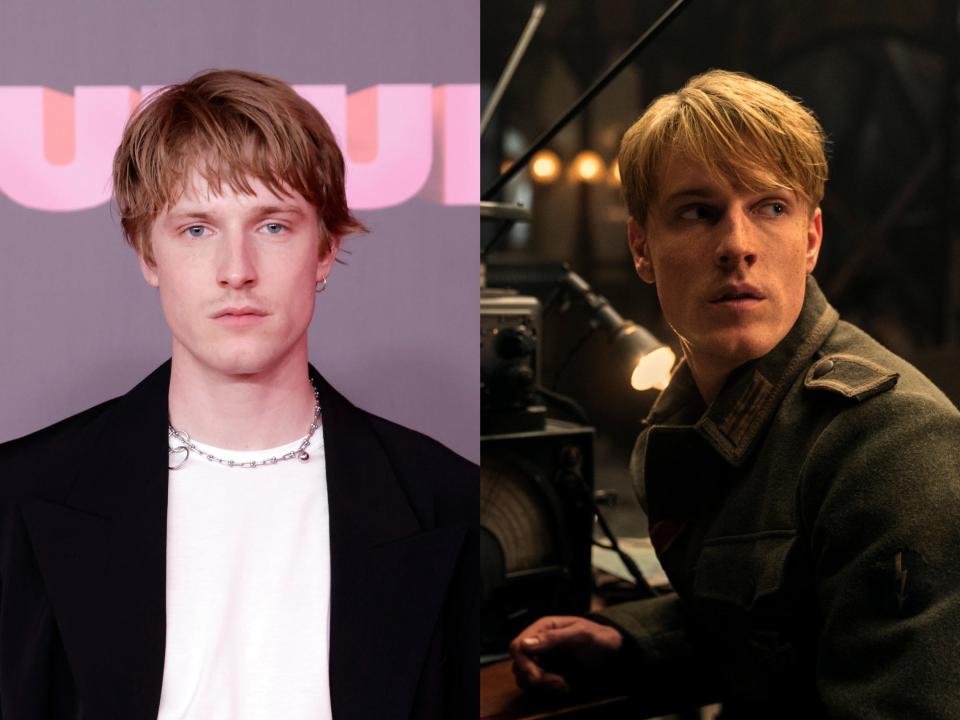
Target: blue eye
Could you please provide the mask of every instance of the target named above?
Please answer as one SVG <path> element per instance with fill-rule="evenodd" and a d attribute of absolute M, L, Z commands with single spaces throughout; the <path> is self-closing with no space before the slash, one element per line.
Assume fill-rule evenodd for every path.
<path fill-rule="evenodd" d="M 269 223 L 263 226 L 268 234 L 279 234 L 285 230 L 286 228 L 282 223 Z"/>
<path fill-rule="evenodd" d="M 763 206 L 763 211 L 767 214 L 775 217 L 784 215 L 786 212 L 786 207 L 784 203 L 780 202 L 772 202 Z"/>
<path fill-rule="evenodd" d="M 203 226 L 195 225 L 196 226 L 191 226 L 186 229 L 186 233 L 191 237 L 197 238 L 205 236 L 206 230 Z"/>

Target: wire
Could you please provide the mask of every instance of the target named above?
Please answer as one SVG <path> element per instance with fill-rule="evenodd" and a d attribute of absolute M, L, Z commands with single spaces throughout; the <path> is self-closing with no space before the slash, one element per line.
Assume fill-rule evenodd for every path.
<path fill-rule="evenodd" d="M 591 492 L 591 503 L 599 524 L 604 534 L 610 542 L 610 547 L 619 557 L 634 580 L 639 591 L 647 597 L 656 597 L 660 594 L 650 585 L 634 561 L 620 546 L 615 535 L 593 499 Z"/>
<path fill-rule="evenodd" d="M 610 547 L 619 557 L 636 584 L 636 588 L 642 596 L 650 598 L 658 597 L 659 593 L 648 582 L 635 562 L 620 546 L 616 536 L 610 527 L 595 501 L 592 490 L 579 472 L 574 472 L 568 469 L 564 469 L 559 473 L 568 473 L 575 476 L 598 521 L 602 531 L 610 543 Z"/>
<path fill-rule="evenodd" d="M 643 34 L 589 89 L 584 92 L 553 126 L 546 131 L 528 148 L 526 152 L 507 169 L 482 195 L 482 200 L 490 200 L 518 173 L 526 166 L 538 150 L 542 148 L 555 136 L 598 94 L 630 63 L 637 54 L 663 30 L 689 0 L 676 0 Z"/>
<path fill-rule="evenodd" d="M 590 425 L 587 415 L 583 407 L 577 401 L 570 397 L 546 388 L 542 386 L 538 386 L 536 392 L 551 402 L 558 406 L 565 409 L 577 418 L 579 422 L 585 425 Z"/>
<path fill-rule="evenodd" d="M 563 373 L 567 368 L 576 354 L 578 353 L 591 337 L 596 329 L 595 325 L 591 323 L 588 329 L 574 344 L 564 357 L 554 375 L 551 387 L 556 388 Z"/>

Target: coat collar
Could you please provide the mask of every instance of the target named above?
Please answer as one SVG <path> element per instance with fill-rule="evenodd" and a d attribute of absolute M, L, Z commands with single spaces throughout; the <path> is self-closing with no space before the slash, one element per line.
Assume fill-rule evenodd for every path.
<path fill-rule="evenodd" d="M 91 715 L 125 719 L 156 718 L 160 698 L 165 644 L 166 580 L 168 361 L 123 397 L 101 419 L 76 459 L 77 475 L 63 502 L 36 499 L 24 502 L 23 511 L 77 685 Z M 425 654 L 463 535 L 462 530 L 424 532 L 394 475 L 390 459 L 367 416 L 339 394 L 311 366 L 310 373 L 320 392 L 330 519 L 331 565 L 331 618 L 330 661 L 331 701 L 337 718 L 385 717 L 413 701 L 421 656 Z M 393 667 L 404 656 L 409 662 Z"/>
<path fill-rule="evenodd" d="M 781 342 L 765 356 L 744 364 L 732 373 L 712 404 L 706 407 L 697 389 L 687 363 L 681 362 L 670 383 L 657 399 L 645 423 L 651 427 L 659 425 L 692 425 L 714 450 L 735 467 L 742 464 L 757 440 L 771 421 L 785 394 L 835 327 L 839 318 L 837 311 L 828 303 L 812 275 L 807 275 L 804 303 L 797 321 Z"/>

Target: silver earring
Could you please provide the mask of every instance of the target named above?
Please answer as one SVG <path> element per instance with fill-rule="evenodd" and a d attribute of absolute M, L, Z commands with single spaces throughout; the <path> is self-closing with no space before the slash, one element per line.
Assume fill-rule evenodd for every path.
<path fill-rule="evenodd" d="M 323 277 L 320 282 L 317 283 L 316 292 L 318 294 L 324 291 L 327 285 L 327 281 L 326 277 Z"/>

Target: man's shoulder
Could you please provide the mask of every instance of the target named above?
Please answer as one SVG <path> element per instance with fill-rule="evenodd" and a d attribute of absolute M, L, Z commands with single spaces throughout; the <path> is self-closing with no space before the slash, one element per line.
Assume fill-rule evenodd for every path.
<path fill-rule="evenodd" d="M 857 487 L 866 482 L 876 489 L 880 484 L 888 487 L 889 497 L 910 496 L 928 498 L 943 497 L 947 487 L 954 496 L 960 487 L 960 411 L 923 373 L 855 326 L 841 322 L 813 360 L 803 379 L 804 404 L 815 403 L 817 421 L 810 423 L 814 441 L 809 452 L 804 454 L 802 466 L 808 479 L 806 486 L 810 498 L 823 498 L 832 488 Z"/>
<path fill-rule="evenodd" d="M 24 493 L 43 492 L 45 480 L 51 475 L 58 473 L 72 461 L 76 452 L 81 451 L 96 433 L 98 428 L 118 399 L 113 398 L 68 417 L 46 427 L 23 436 L 0 444 L 0 496 L 18 495 Z"/>
<path fill-rule="evenodd" d="M 858 405 L 871 398 L 878 397 L 875 404 L 922 405 L 948 416 L 958 416 L 958 410 L 940 389 L 919 370 L 903 358 L 888 349 L 865 332 L 850 323 L 841 321 L 813 359 L 804 377 L 804 386 L 807 390 L 820 391 L 845 397 Z"/>
<path fill-rule="evenodd" d="M 431 514 L 443 517 L 445 521 L 476 523 L 479 499 L 479 467 L 427 435 L 364 410 L 359 410 L 366 419 L 389 459 L 397 479 L 414 502 L 427 503 Z"/>
<path fill-rule="evenodd" d="M 476 469 L 476 465 L 472 463 L 429 436 L 421 432 L 361 409 L 360 411 L 367 419 L 378 436 L 388 445 L 402 449 L 408 453 L 412 453 L 422 461 L 427 461 L 455 470 Z"/>

